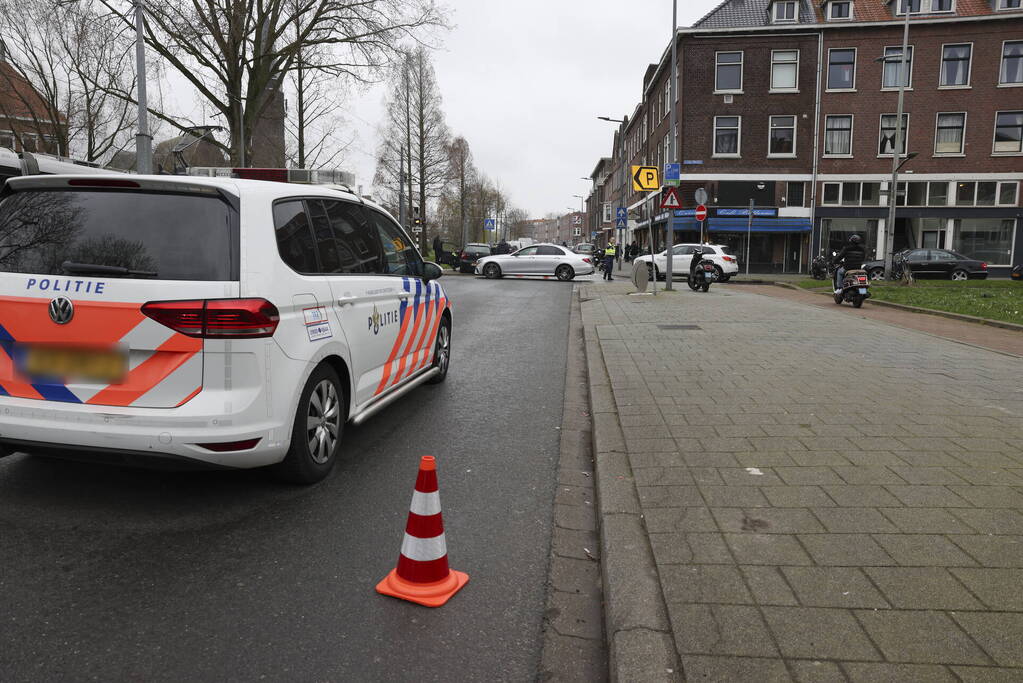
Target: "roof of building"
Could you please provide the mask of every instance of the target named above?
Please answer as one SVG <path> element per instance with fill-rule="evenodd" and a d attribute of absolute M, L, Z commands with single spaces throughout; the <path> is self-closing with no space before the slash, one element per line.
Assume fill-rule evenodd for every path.
<path fill-rule="evenodd" d="M 49 123 L 51 115 L 44 99 L 16 69 L 7 62 L 0 62 L 0 116 L 7 117 L 15 117 Z M 57 115 L 60 120 L 64 117 Z"/>
<path fill-rule="evenodd" d="M 725 0 L 694 24 L 693 29 L 749 28 L 772 25 L 769 6 L 776 0 Z M 872 22 L 901 20 L 901 16 L 894 15 L 895 0 L 853 0 L 853 22 Z M 954 13 L 931 13 L 916 15 L 912 17 L 951 17 L 978 16 L 995 14 L 991 0 L 956 0 Z M 782 25 L 789 26 L 804 24 L 826 23 L 830 25 L 840 25 L 848 23 L 844 21 L 825 22 L 823 9 L 829 0 L 800 0 L 799 23 Z"/>
<path fill-rule="evenodd" d="M 773 0 L 725 0 L 721 4 L 699 20 L 693 24 L 693 28 L 729 28 L 767 26 L 771 24 L 769 10 Z M 813 6 L 809 0 L 799 0 L 799 24 L 812 24 L 817 22 L 818 18 Z"/>

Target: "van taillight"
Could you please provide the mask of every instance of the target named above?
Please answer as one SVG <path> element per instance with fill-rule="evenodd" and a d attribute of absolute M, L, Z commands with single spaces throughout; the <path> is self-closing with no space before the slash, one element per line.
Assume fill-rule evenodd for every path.
<path fill-rule="evenodd" d="M 266 299 L 224 299 L 147 302 L 141 308 L 142 314 L 184 335 L 205 338 L 231 338 L 236 339 L 269 337 L 273 335 L 279 322 L 279 310 Z"/>

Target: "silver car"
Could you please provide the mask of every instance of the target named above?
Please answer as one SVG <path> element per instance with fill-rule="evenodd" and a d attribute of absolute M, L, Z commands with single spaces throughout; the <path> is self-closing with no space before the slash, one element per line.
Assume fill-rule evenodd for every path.
<path fill-rule="evenodd" d="M 489 279 L 499 278 L 505 276 L 523 277 L 532 276 L 548 279 L 554 277 L 563 281 L 569 281 L 578 275 L 588 275 L 594 272 L 592 256 L 574 253 L 569 249 L 554 244 L 542 243 L 526 247 L 510 254 L 489 256 L 482 258 L 477 262 L 475 272 Z"/>

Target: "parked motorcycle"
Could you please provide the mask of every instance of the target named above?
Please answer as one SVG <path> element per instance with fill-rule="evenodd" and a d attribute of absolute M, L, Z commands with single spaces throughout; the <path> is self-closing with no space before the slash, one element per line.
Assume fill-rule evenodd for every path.
<path fill-rule="evenodd" d="M 703 258 L 703 250 L 697 247 L 693 252 L 687 282 L 688 286 L 694 291 L 701 290 L 708 293 L 711 284 L 716 277 L 714 262 L 708 258 Z"/>
<path fill-rule="evenodd" d="M 818 280 L 833 279 L 834 273 L 834 266 L 829 259 L 821 255 L 811 261 L 811 276 Z"/>
<path fill-rule="evenodd" d="M 869 279 L 866 271 L 861 269 L 853 269 L 845 272 L 841 283 L 841 290 L 834 294 L 834 302 L 839 305 L 846 301 L 852 303 L 855 308 L 860 308 L 865 300 L 870 297 L 869 288 Z"/>

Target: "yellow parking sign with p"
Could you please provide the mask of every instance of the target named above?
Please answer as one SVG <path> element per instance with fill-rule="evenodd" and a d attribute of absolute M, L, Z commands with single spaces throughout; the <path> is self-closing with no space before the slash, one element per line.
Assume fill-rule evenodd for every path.
<path fill-rule="evenodd" d="M 660 184 L 658 170 L 657 166 L 632 166 L 632 183 L 634 191 L 638 192 L 647 191 L 660 191 Z"/>

